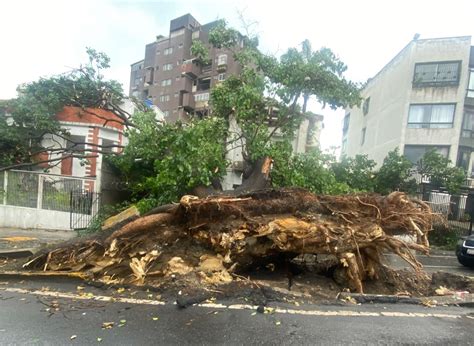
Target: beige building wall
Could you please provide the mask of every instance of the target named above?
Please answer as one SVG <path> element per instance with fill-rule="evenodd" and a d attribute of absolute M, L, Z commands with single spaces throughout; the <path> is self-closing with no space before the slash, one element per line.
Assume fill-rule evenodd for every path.
<path fill-rule="evenodd" d="M 463 118 L 464 100 L 469 77 L 469 64 L 471 41 L 471 37 L 455 37 L 451 38 L 416 40 L 412 41 L 380 71 L 377 75 L 368 82 L 362 93 L 364 99 L 370 98 L 368 113 L 364 115 L 362 106 L 346 110 L 346 114 L 350 114 L 349 128 L 343 138 L 347 143 L 343 149 L 342 153 L 350 157 L 360 154 L 366 154 L 380 166 L 387 153 L 397 147 L 403 153 L 405 145 L 434 145 L 449 146 L 449 157 L 452 162 L 456 163 Z M 413 85 L 414 72 L 416 63 L 445 61 L 461 61 L 459 85 L 451 86 L 445 86 L 417 87 Z M 437 103 L 456 103 L 452 128 L 407 128 L 410 104 L 434 104 Z M 365 141 L 362 141 L 362 131 L 366 127 Z"/>

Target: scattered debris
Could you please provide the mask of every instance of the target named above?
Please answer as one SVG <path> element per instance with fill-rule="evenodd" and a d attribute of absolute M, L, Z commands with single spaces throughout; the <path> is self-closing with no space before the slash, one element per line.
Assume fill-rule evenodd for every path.
<path fill-rule="evenodd" d="M 0 238 L 0 240 L 12 242 L 22 242 L 36 240 L 38 239 L 33 237 L 19 236 L 11 236 L 13 237 L 8 237 Z"/>
<path fill-rule="evenodd" d="M 112 329 L 115 324 L 115 322 L 103 322 L 102 325 L 102 329 Z"/>

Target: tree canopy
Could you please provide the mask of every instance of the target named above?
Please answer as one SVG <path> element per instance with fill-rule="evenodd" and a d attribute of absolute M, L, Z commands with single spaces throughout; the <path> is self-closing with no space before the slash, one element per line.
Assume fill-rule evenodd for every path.
<path fill-rule="evenodd" d="M 66 106 L 74 106 L 84 108 L 101 108 L 109 110 L 116 114 L 125 125 L 131 125 L 130 116 L 118 106 L 124 97 L 122 86 L 117 81 L 106 80 L 101 72 L 108 67 L 110 60 L 108 56 L 91 48 L 87 48 L 89 60 L 86 64 L 63 74 L 46 78 L 41 78 L 37 81 L 21 85 L 17 89 L 18 97 L 0 104 L 2 111 L 0 115 L 0 169 L 27 166 L 34 163 L 37 154 L 49 150 L 40 145 L 45 134 L 53 134 L 68 139 L 68 134 L 60 126 L 54 116 Z M 75 155 L 80 156 L 84 154 L 79 152 Z"/>
<path fill-rule="evenodd" d="M 358 86 L 344 78 L 343 74 L 348 67 L 327 47 L 314 52 L 308 40 L 303 41 L 301 50 L 291 48 L 279 58 L 264 54 L 257 49 L 258 38 L 241 36 L 235 29 L 227 27 L 225 21 L 221 21 L 209 35 L 209 40 L 214 48 L 228 48 L 242 68 L 239 75 L 230 77 L 211 91 L 211 103 L 213 115 L 226 119 L 234 117 L 241 130 L 239 136 L 244 139 L 243 157 L 251 162 L 271 150 L 271 141 L 277 134 L 280 140 L 289 140 L 303 118 L 307 101 L 310 97 L 314 97 L 323 104 L 334 108 L 358 104 L 361 100 Z M 304 97 L 303 112 L 298 102 Z"/>

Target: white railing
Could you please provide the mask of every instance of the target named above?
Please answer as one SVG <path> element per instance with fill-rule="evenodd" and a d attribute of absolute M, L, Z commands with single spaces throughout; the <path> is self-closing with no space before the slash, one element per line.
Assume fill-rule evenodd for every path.
<path fill-rule="evenodd" d="M 13 206 L 70 212 L 70 196 L 72 191 L 85 191 L 94 192 L 96 185 L 95 179 L 91 178 L 71 177 L 38 172 L 12 170 L 8 171 L 0 172 L 0 204 Z"/>

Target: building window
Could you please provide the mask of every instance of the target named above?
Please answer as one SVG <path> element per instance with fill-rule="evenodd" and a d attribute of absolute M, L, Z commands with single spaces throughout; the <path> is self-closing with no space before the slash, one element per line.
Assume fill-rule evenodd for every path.
<path fill-rule="evenodd" d="M 175 91 L 174 96 L 176 99 L 179 95 L 179 93 L 177 92 L 176 93 Z"/>
<path fill-rule="evenodd" d="M 365 143 L 366 133 L 366 128 L 363 128 L 361 131 L 361 138 L 360 142 L 361 146 Z"/>
<path fill-rule="evenodd" d="M 449 152 L 449 146 L 445 146 L 423 145 L 405 145 L 404 150 L 404 156 L 414 164 L 418 163 L 423 157 L 425 153 L 434 150 L 441 155 L 447 159 Z"/>
<path fill-rule="evenodd" d="M 114 141 L 107 139 L 103 138 L 105 139 L 102 139 L 102 147 L 98 150 L 100 150 L 105 154 L 110 154 L 114 152 L 115 152 L 114 148 L 117 148 L 117 143 Z"/>
<path fill-rule="evenodd" d="M 164 64 L 163 67 L 163 71 L 168 71 L 173 69 L 173 64 L 169 63 L 168 64 Z"/>
<path fill-rule="evenodd" d="M 183 43 L 179 43 L 178 46 L 178 48 L 183 48 Z"/>
<path fill-rule="evenodd" d="M 225 79 L 225 73 L 222 73 L 218 75 L 218 81 L 224 81 Z"/>
<path fill-rule="evenodd" d="M 66 148 L 70 153 L 73 152 L 84 152 L 85 148 L 86 141 L 86 137 L 85 136 L 75 135 L 70 135 L 68 139 L 69 139 L 66 143 Z"/>
<path fill-rule="evenodd" d="M 169 116 L 169 111 L 163 111 L 163 113 L 165 117 Z"/>
<path fill-rule="evenodd" d="M 455 108 L 455 104 L 422 104 L 420 105 L 410 105 L 408 120 L 408 128 L 453 128 L 453 123 Z"/>
<path fill-rule="evenodd" d="M 342 143 L 341 152 L 344 153 L 346 152 L 347 148 L 347 139 L 343 139 Z"/>
<path fill-rule="evenodd" d="M 370 101 L 370 97 L 368 97 L 368 98 L 364 100 L 363 107 L 363 114 L 366 115 L 367 115 L 369 111 Z"/>
<path fill-rule="evenodd" d="M 211 87 L 211 79 L 209 76 L 208 78 L 204 78 L 200 79 L 197 80 L 197 90 L 200 91 L 209 90 Z"/>
<path fill-rule="evenodd" d="M 181 76 L 176 76 L 175 80 L 176 78 L 176 81 L 179 81 L 181 78 Z"/>
<path fill-rule="evenodd" d="M 415 69 L 413 81 L 413 85 L 421 87 L 426 86 L 434 86 L 453 85 L 457 85 L 459 82 L 460 61 L 451 61 L 449 62 L 421 63 L 415 64 Z"/>
<path fill-rule="evenodd" d="M 143 65 L 141 64 L 135 64 L 137 65 L 132 65 L 132 72 L 138 71 L 141 70 Z"/>
<path fill-rule="evenodd" d="M 156 55 L 160 55 L 161 54 L 160 50 L 157 50 L 156 53 Z"/>
<path fill-rule="evenodd" d="M 165 79 L 167 80 L 162 80 L 161 82 L 161 86 L 167 86 L 171 85 L 171 81 L 172 83 L 171 79 Z"/>
<path fill-rule="evenodd" d="M 467 138 L 474 138 L 474 110 L 469 110 L 465 109 L 464 114 L 463 120 L 462 137 Z"/>
<path fill-rule="evenodd" d="M 458 151 L 458 155 L 457 162 L 456 166 L 463 168 L 467 173 L 470 169 L 469 164 L 472 150 L 468 147 L 459 147 Z"/>
<path fill-rule="evenodd" d="M 471 70 L 470 73 L 468 88 L 467 93 L 467 97 L 469 97 L 474 98 L 474 70 Z"/>
<path fill-rule="evenodd" d="M 173 50 L 173 47 L 171 47 L 164 49 L 163 55 L 164 53 L 164 55 L 168 55 L 172 54 Z"/>
<path fill-rule="evenodd" d="M 347 132 L 349 127 L 350 117 L 350 113 L 349 113 L 345 115 L 343 122 L 343 135 L 347 134 Z"/>
<path fill-rule="evenodd" d="M 209 99 L 210 94 L 208 93 L 200 93 L 202 94 L 198 94 L 194 95 L 194 98 L 196 102 L 204 101 L 208 101 Z"/>
<path fill-rule="evenodd" d="M 170 96 L 168 95 L 163 95 L 159 97 L 159 101 L 162 102 L 166 102 L 170 100 Z"/>
<path fill-rule="evenodd" d="M 223 54 L 218 56 L 218 65 L 226 65 L 227 63 L 227 55 L 225 54 Z"/>

